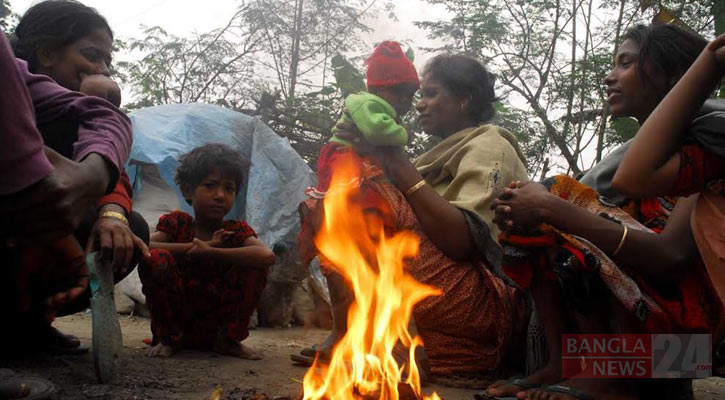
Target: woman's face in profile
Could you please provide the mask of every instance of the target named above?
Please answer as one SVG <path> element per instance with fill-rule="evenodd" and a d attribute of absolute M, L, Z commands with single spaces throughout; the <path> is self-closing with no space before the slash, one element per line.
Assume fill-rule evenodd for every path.
<path fill-rule="evenodd" d="M 422 127 L 427 134 L 442 137 L 446 137 L 456 131 L 462 120 L 469 117 L 464 111 L 460 100 L 456 98 L 450 90 L 428 74 L 424 74 L 420 90 L 421 98 L 416 104 L 416 109 L 419 113 L 419 119 Z"/>
<path fill-rule="evenodd" d="M 641 76 L 638 67 L 638 56 L 640 48 L 639 44 L 628 38 L 620 46 L 614 60 L 614 66 L 605 78 L 606 91 L 612 117 L 634 117 L 642 123 L 654 109 L 668 90 L 665 76 L 661 73 L 657 73 L 651 65 L 646 65 L 644 69 L 648 76 Z"/>

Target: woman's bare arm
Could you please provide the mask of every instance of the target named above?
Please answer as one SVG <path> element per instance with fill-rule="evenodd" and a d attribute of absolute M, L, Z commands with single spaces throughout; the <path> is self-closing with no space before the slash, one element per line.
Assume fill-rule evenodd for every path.
<path fill-rule="evenodd" d="M 659 234 L 630 229 L 624 242 L 616 256 L 612 254 L 621 242 L 624 230 L 622 225 L 591 213 L 587 210 L 551 194 L 540 184 L 530 182 L 518 189 L 509 189 L 492 205 L 496 210 L 495 222 L 504 228 L 536 226 L 541 223 L 547 223 L 565 232 L 584 238 L 595 245 L 618 262 L 640 273 L 651 280 L 666 283 L 673 283 L 696 260 L 698 253 L 690 227 L 690 217 L 697 195 L 679 200 L 672 213 L 663 232 Z"/>
<path fill-rule="evenodd" d="M 407 200 L 414 212 L 423 230 L 426 234 L 440 250 L 452 259 L 462 261 L 471 259 L 476 251 L 475 246 L 464 215 L 460 210 L 438 194 L 429 185 L 425 185 L 410 196 L 406 196 Z M 391 152 L 383 157 L 386 172 L 393 183 L 404 195 L 410 188 L 423 179 L 422 175 L 418 172 L 414 165 L 399 151 Z"/>
<path fill-rule="evenodd" d="M 612 182 L 613 187 L 622 193 L 632 198 L 638 198 L 668 194 L 677 179 L 680 164 L 677 149 L 681 146 L 682 140 L 696 112 L 713 91 L 725 72 L 723 64 L 718 61 L 717 51 L 725 52 L 725 35 L 721 35 L 706 48 L 686 73 L 661 102 L 640 128 L 631 145 L 620 164 Z"/>

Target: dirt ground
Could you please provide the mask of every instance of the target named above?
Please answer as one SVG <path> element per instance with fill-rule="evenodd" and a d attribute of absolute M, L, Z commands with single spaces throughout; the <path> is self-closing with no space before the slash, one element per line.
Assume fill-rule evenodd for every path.
<path fill-rule="evenodd" d="M 150 337 L 149 319 L 123 316 L 121 322 L 124 338 L 124 347 L 118 364 L 120 372 L 114 383 L 107 385 L 96 384 L 91 353 L 79 356 L 56 356 L 25 360 L 8 366 L 18 371 L 50 379 L 58 388 L 56 399 L 61 400 L 154 400 L 158 399 L 181 400 L 206 400 L 219 386 L 225 393 L 224 400 L 241 400 L 252 390 L 268 395 L 272 399 L 297 400 L 301 395 L 300 381 L 306 370 L 293 365 L 289 359 L 289 354 L 298 352 L 301 348 L 324 337 L 325 331 L 299 328 L 281 329 L 254 329 L 245 343 L 263 353 L 264 359 L 260 361 L 249 361 L 207 353 L 184 351 L 169 359 L 148 358 L 143 355 L 147 347 L 141 340 Z M 60 319 L 54 325 L 63 332 L 78 335 L 86 345 L 90 343 L 90 315 L 78 314 Z M 725 378 L 711 378 L 695 382 L 697 400 L 725 399 Z M 425 388 L 426 392 L 437 391 L 444 400 L 470 400 L 474 391 L 440 387 L 432 385 Z"/>

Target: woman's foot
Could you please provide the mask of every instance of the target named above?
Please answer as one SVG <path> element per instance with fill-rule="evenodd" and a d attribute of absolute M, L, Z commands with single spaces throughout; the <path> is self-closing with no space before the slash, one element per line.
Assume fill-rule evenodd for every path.
<path fill-rule="evenodd" d="M 625 380 L 617 379 L 570 379 L 551 386 L 532 389 L 517 394 L 517 398 L 523 400 L 588 400 L 592 399 L 603 400 L 637 400 L 636 391 L 632 384 Z"/>
<path fill-rule="evenodd" d="M 46 350 L 52 353 L 59 354 L 79 354 L 88 352 L 89 348 L 85 346 L 81 346 L 81 342 L 80 339 L 73 335 L 65 334 L 53 327 L 48 325 L 44 329 L 43 336 L 41 340 Z"/>
<path fill-rule="evenodd" d="M 214 351 L 220 354 L 236 357 L 249 360 L 261 360 L 262 356 L 256 351 L 235 340 L 220 337 L 217 342 L 214 348 Z"/>
<path fill-rule="evenodd" d="M 498 397 L 516 396 L 518 394 L 530 389 L 539 387 L 539 386 L 552 384 L 561 381 L 561 364 L 553 362 L 548 364 L 531 375 L 525 378 L 502 380 L 497 381 L 487 388 L 486 392 L 489 396 Z"/>
<path fill-rule="evenodd" d="M 147 351 L 147 356 L 152 357 L 169 358 L 176 352 L 172 346 L 161 344 L 163 343 L 158 343 Z"/>

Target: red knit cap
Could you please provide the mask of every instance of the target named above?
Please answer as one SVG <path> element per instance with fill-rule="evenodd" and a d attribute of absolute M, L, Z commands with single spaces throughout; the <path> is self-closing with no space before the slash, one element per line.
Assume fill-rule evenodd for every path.
<path fill-rule="evenodd" d="M 372 55 L 366 60 L 367 70 L 367 87 L 387 87 L 407 83 L 414 83 L 418 89 L 420 86 L 419 79 L 415 67 L 402 50 L 400 44 L 394 41 L 382 41 L 375 49 Z"/>

